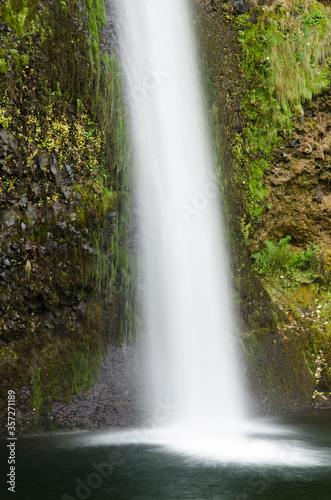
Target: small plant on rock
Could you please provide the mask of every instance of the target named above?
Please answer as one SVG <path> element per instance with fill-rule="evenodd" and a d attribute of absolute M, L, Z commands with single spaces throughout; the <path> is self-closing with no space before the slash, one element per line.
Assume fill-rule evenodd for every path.
<path fill-rule="evenodd" d="M 287 236 L 278 242 L 270 241 L 265 241 L 265 247 L 259 252 L 253 254 L 252 257 L 254 260 L 254 268 L 259 274 L 282 273 L 288 278 L 300 283 L 310 283 L 320 277 L 319 268 L 319 247 L 315 244 L 311 244 L 307 249 L 296 251 L 290 243 L 292 236 Z"/>

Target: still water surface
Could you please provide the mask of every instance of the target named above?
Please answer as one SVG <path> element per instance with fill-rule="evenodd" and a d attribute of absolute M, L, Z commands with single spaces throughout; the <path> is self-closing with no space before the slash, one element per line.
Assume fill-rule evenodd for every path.
<path fill-rule="evenodd" d="M 12 498 L 17 500 L 174 500 L 222 500 L 331 500 L 331 411 L 314 411 L 289 415 L 279 420 L 255 420 L 249 441 L 236 440 L 215 438 L 210 458 L 206 449 L 196 449 L 187 445 L 184 452 L 180 451 L 182 442 L 166 444 L 166 437 L 144 431 L 137 431 L 130 433 L 90 432 L 21 438 L 17 440 L 16 494 L 8 493 L 4 478 L 7 473 L 5 441 L 1 441 L 1 500 Z"/>

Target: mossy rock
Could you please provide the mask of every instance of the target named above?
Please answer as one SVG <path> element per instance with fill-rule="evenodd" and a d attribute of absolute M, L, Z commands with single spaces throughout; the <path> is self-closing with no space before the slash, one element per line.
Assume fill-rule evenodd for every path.
<path fill-rule="evenodd" d="M 11 30 L 1 23 L 0 32 L 5 34 L 5 48 L 1 47 L 0 58 L 6 61 L 9 54 L 5 77 L 1 79 L 0 90 L 3 97 L 0 107 L 0 123 L 16 141 L 14 150 L 5 154 L 5 167 L 0 186 L 5 194 L 1 199 L 0 222 L 8 206 L 15 206 L 15 225 L 8 224 L 0 236 L 0 266 L 6 277 L 0 288 L 0 304 L 3 320 L 0 324 L 0 373 L 3 383 L 0 392 L 1 416 L 6 413 L 6 390 L 16 390 L 22 415 L 18 424 L 23 432 L 38 426 L 39 430 L 52 428 L 47 413 L 52 402 L 60 399 L 68 404 L 75 393 L 90 386 L 96 379 L 105 347 L 109 342 L 120 344 L 135 337 L 135 275 L 129 264 L 127 233 L 130 222 L 129 170 L 130 164 L 125 135 L 125 114 L 121 102 L 122 85 L 119 78 L 118 63 L 115 53 L 103 57 L 107 71 L 99 60 L 99 45 L 95 43 L 93 61 L 89 57 L 89 18 L 95 19 L 94 30 L 99 30 L 105 19 L 103 0 L 90 0 L 87 11 L 81 11 L 76 0 L 49 3 L 32 16 L 34 2 L 7 1 L 7 11 L 29 7 L 23 24 L 24 38 L 18 35 L 13 24 Z M 14 23 L 7 15 L 7 23 Z"/>
<path fill-rule="evenodd" d="M 14 29 L 17 34 L 21 37 L 23 36 L 25 31 L 38 12 L 39 0 L 8 0 L 3 7 L 2 12 L 3 17 L 4 21 Z"/>

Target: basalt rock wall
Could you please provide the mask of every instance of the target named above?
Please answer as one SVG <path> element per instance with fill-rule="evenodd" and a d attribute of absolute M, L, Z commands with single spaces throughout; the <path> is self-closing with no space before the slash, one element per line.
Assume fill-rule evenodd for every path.
<path fill-rule="evenodd" d="M 114 37 L 111 23 L 106 31 L 107 12 L 103 2 L 30 2 L 13 1 L 0 4 L 0 250 L 0 371 L 2 383 L 0 394 L 1 431 L 5 432 L 7 410 L 7 390 L 14 390 L 16 395 L 17 423 L 19 432 L 58 428 L 50 412 L 55 403 L 68 405 L 75 394 L 83 389 L 88 390 L 97 379 L 107 345 L 124 343 L 135 337 L 135 242 L 134 227 L 131 222 L 129 175 L 129 155 L 127 150 L 123 111 L 120 101 L 121 85 L 116 54 L 111 48 Z"/>

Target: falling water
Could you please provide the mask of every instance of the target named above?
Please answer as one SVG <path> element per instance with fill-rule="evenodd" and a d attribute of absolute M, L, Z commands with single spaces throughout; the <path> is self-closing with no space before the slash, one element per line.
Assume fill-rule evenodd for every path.
<path fill-rule="evenodd" d="M 242 419 L 242 395 L 237 373 L 230 288 L 227 273 L 225 245 L 220 213 L 220 200 L 204 114 L 191 26 L 190 8 L 186 0 L 116 0 L 121 61 L 126 80 L 127 98 L 131 113 L 132 137 L 136 161 L 137 208 L 140 222 L 145 324 L 151 342 L 152 388 L 156 400 L 170 402 L 173 422 L 177 425 L 202 427 Z"/>

